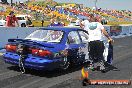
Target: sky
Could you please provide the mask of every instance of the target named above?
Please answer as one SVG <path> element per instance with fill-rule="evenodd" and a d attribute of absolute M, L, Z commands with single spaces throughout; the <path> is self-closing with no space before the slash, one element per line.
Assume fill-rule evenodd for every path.
<path fill-rule="evenodd" d="M 132 12 L 132 0 L 97 0 L 97 6 L 98 8 L 107 9 L 105 8 L 110 9 L 125 10 L 131 10 Z M 86 7 L 90 7 L 91 8 L 95 6 L 95 2 L 94 4 L 95 0 L 54 0 L 54 1 L 59 2 L 63 3 L 61 2 L 66 3 L 66 2 L 69 3 L 73 3 L 82 4 Z M 23 1 L 21 2 L 26 1 L 28 0 L 13 0 L 14 2 L 17 1 Z M 7 0 L 9 2 L 12 0 Z"/>

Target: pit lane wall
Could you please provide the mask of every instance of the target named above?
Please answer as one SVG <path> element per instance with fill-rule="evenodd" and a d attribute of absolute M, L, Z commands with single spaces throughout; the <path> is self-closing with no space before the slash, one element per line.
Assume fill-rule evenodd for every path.
<path fill-rule="evenodd" d="M 8 39 L 15 38 L 24 38 L 28 35 L 34 31 L 38 29 L 39 28 L 28 28 L 16 27 L 8 28 L 4 27 L 0 27 L 0 49 L 4 48 L 4 47 L 6 43 L 7 45 Z"/>
<path fill-rule="evenodd" d="M 8 42 L 8 39 L 15 38 L 24 38 L 28 35 L 34 31 L 38 29 L 39 28 L 33 27 L 29 28 L 15 27 L 14 28 L 12 27 L 13 28 L 0 27 L 0 49 L 4 48 L 5 44 Z M 125 36 L 132 34 L 132 25 L 123 25 L 115 26 L 105 25 L 105 27 L 108 33 L 112 36 L 118 36 L 127 35 Z"/>

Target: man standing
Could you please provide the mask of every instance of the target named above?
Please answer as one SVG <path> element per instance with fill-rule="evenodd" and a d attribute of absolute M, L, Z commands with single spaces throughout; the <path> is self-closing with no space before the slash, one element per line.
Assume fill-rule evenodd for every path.
<path fill-rule="evenodd" d="M 34 25 L 33 25 L 31 20 L 27 15 L 26 20 L 26 27 L 34 27 Z"/>
<path fill-rule="evenodd" d="M 19 27 L 19 25 L 18 20 L 14 14 L 14 12 L 12 10 L 9 15 L 9 16 L 6 17 L 6 27 L 15 27 L 15 21 Z"/>
<path fill-rule="evenodd" d="M 106 68 L 105 70 L 104 61 L 103 53 L 104 51 L 104 45 L 103 41 L 104 37 L 103 36 L 105 35 L 107 37 L 109 41 L 113 42 L 113 40 L 108 34 L 102 24 L 98 22 L 95 21 L 97 21 L 96 18 L 92 15 L 90 15 L 90 20 L 89 18 L 90 23 L 86 24 L 82 24 L 80 25 L 86 27 L 85 30 L 87 30 L 89 34 L 89 58 L 92 60 L 93 68 L 96 68 L 102 71 L 103 72 L 105 72 Z"/>
<path fill-rule="evenodd" d="M 41 23 L 43 28 L 44 24 L 43 26 L 44 22 L 44 18 L 45 16 L 43 12 L 41 19 L 42 17 Z"/>

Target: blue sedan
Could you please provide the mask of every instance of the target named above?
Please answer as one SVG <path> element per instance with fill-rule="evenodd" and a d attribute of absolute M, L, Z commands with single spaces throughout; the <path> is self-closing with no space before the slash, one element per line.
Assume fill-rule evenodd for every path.
<path fill-rule="evenodd" d="M 11 64 L 19 66 L 21 63 L 24 68 L 26 68 L 41 70 L 52 70 L 58 68 L 65 70 L 69 68 L 71 64 L 74 64 L 83 63 L 89 60 L 88 55 L 88 35 L 86 31 L 79 28 L 75 28 L 57 27 L 47 27 L 45 28 L 41 28 L 35 31 L 29 35 L 24 39 L 10 39 L 8 40 L 8 44 L 4 47 L 6 47 L 6 53 L 3 55 L 4 59 L 5 62 Z M 23 59 L 20 59 L 21 58 Z"/>

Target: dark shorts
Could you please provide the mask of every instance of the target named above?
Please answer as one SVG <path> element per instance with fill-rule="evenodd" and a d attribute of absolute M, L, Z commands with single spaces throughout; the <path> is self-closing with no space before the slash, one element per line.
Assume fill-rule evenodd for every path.
<path fill-rule="evenodd" d="M 103 41 L 95 40 L 97 41 L 90 41 L 89 44 L 89 49 L 88 47 L 89 53 L 89 58 L 95 62 L 97 62 L 101 60 L 104 60 L 103 54 L 104 50 L 104 45 Z"/>

